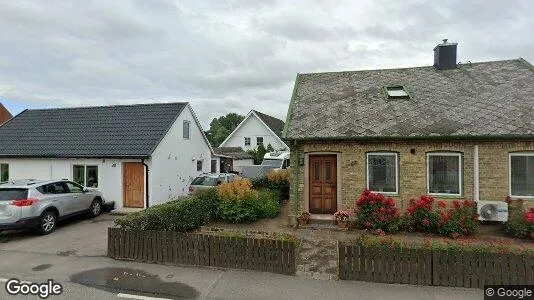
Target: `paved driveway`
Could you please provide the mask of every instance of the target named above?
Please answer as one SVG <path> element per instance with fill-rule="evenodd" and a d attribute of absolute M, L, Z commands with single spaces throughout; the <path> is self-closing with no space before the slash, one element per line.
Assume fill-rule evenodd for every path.
<path fill-rule="evenodd" d="M 53 233 L 44 236 L 40 236 L 32 232 L 24 232 L 10 231 L 0 233 L 0 250 L 18 252 L 26 252 L 48 254 L 53 254 L 63 256 L 101 256 L 106 255 L 107 247 L 107 228 L 113 226 L 116 216 L 104 214 L 96 218 L 90 219 L 82 217 L 77 217 L 61 222 Z"/>

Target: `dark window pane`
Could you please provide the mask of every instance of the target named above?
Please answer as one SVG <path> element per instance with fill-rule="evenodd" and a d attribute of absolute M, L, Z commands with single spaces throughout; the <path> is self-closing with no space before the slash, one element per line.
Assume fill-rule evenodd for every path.
<path fill-rule="evenodd" d="M 188 121 L 183 121 L 183 138 L 185 139 L 189 139 L 190 137 L 190 122 Z"/>
<path fill-rule="evenodd" d="M 0 182 L 7 181 L 9 180 L 9 165 L 7 164 L 0 164 Z"/>
<path fill-rule="evenodd" d="M 511 194 L 515 196 L 534 196 L 534 156 L 515 156 L 511 156 Z"/>
<path fill-rule="evenodd" d="M 245 137 L 245 146 L 250 146 L 251 142 L 251 138 L 249 137 Z"/>
<path fill-rule="evenodd" d="M 263 137 L 257 137 L 257 146 L 263 145 Z"/>
<path fill-rule="evenodd" d="M 461 177 L 459 166 L 460 160 L 460 156 L 447 156 L 431 155 L 428 157 L 429 161 L 429 171 L 428 169 L 429 176 L 429 193 L 452 194 L 460 194 L 460 175 Z"/>
<path fill-rule="evenodd" d="M 203 161 L 201 160 L 197 160 L 197 171 L 200 171 L 198 172 L 202 171 L 203 167 Z"/>
<path fill-rule="evenodd" d="M 96 166 L 87 166 L 86 169 L 87 174 L 86 182 L 86 186 L 89 187 L 97 188 L 98 186 L 98 167 Z"/>
<path fill-rule="evenodd" d="M 70 193 L 80 193 L 84 190 L 78 185 L 76 185 L 72 183 L 69 182 L 67 183 L 66 184 L 68 188 Z"/>
<path fill-rule="evenodd" d="M 397 192 L 396 189 L 397 184 L 396 183 L 396 155 L 387 155 L 373 154 L 368 156 L 368 166 L 369 170 L 368 179 L 369 189 L 373 191 L 384 192 Z"/>
<path fill-rule="evenodd" d="M 319 162 L 315 162 L 314 167 L 314 179 L 315 181 L 319 181 L 320 179 L 321 167 L 321 163 Z"/>
<path fill-rule="evenodd" d="M 331 163 L 329 162 L 325 162 L 325 181 L 330 181 L 331 179 Z"/>
<path fill-rule="evenodd" d="M 84 182 L 85 174 L 85 166 L 81 165 L 74 165 L 73 168 L 73 181 L 81 185 L 85 185 L 85 180 Z"/>
<path fill-rule="evenodd" d="M 0 189 L 0 201 L 15 200 L 19 200 L 26 199 L 28 195 L 28 190 L 26 189 L 18 189 L 11 188 L 7 189 Z"/>

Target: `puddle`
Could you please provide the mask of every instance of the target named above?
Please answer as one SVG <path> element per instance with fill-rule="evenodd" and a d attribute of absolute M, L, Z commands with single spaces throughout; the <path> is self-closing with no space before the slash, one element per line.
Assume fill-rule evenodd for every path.
<path fill-rule="evenodd" d="M 78 251 L 76 250 L 65 250 L 67 251 L 62 251 L 55 253 L 59 256 L 71 256 L 76 255 Z"/>
<path fill-rule="evenodd" d="M 36 271 L 42 271 L 47 269 L 53 266 L 50 264 L 42 264 L 37 266 L 36 266 L 31 269 L 31 270 Z"/>
<path fill-rule="evenodd" d="M 141 270 L 125 268 L 101 268 L 77 273 L 70 276 L 71 281 L 80 284 L 97 288 L 134 291 L 138 293 L 165 295 L 181 298 L 195 298 L 199 296 L 199 292 L 193 287 L 177 282 L 163 282 L 159 276 L 151 274 Z"/>

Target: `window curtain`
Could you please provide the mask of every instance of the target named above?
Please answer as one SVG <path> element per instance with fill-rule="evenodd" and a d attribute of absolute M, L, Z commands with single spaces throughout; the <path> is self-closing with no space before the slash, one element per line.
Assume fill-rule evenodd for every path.
<path fill-rule="evenodd" d="M 459 178 L 460 180 L 459 160 L 459 156 L 437 156 L 433 155 L 429 157 L 429 192 L 432 193 L 455 194 L 460 194 Z"/>

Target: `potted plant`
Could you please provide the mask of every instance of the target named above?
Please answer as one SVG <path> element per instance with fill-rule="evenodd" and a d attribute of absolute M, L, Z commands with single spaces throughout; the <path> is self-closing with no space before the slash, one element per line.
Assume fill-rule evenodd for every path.
<path fill-rule="evenodd" d="M 309 212 L 307 211 L 301 211 L 299 215 L 298 216 L 298 225 L 300 226 L 304 226 L 308 224 L 311 216 Z"/>
<path fill-rule="evenodd" d="M 339 210 L 334 213 L 334 214 L 337 224 L 339 228 L 346 228 L 349 218 L 350 213 L 347 211 L 343 210 Z"/>

